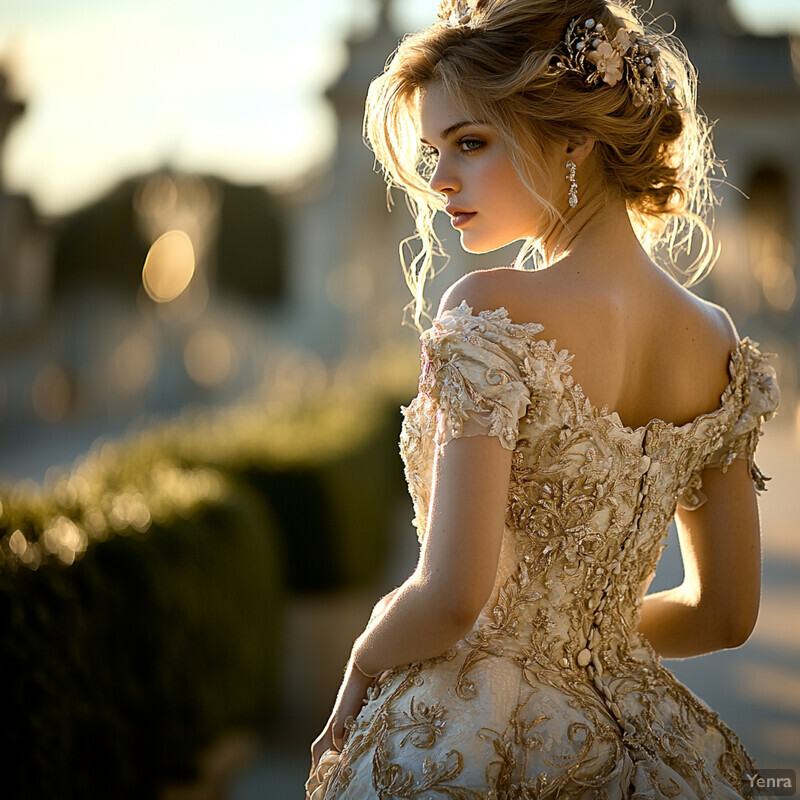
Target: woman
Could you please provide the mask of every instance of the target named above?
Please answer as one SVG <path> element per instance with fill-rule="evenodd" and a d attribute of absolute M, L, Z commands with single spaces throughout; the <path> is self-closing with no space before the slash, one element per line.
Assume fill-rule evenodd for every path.
<path fill-rule="evenodd" d="M 366 134 L 390 182 L 407 191 L 422 246 L 407 268 L 418 323 L 424 307 L 422 290 L 438 247 L 431 220 L 438 209 L 447 211 L 466 251 L 482 254 L 521 239 L 524 247 L 515 266 L 471 273 L 450 287 L 422 341 L 420 393 L 404 411 L 401 445 L 421 547 L 418 566 L 408 580 L 378 603 L 363 634 L 356 640 L 330 720 L 312 747 L 312 773 L 305 788 L 311 798 L 740 798 L 744 773 L 756 767 L 734 733 L 661 664 L 661 657 L 680 658 L 740 646 L 755 626 L 761 590 L 757 493 L 766 480 L 752 460 L 763 420 L 772 416 L 780 399 L 774 371 L 752 341 L 740 338 L 724 309 L 695 297 L 655 262 L 670 264 L 700 234 L 702 251 L 685 274 L 690 285 L 709 269 L 716 253 L 702 214 L 712 200 L 708 182 L 713 163 L 708 126 L 696 109 L 693 71 L 676 39 L 643 25 L 632 6 L 601 0 L 490 0 L 444 3 L 433 27 L 407 38 L 369 91 Z M 645 596 L 673 516 L 679 533 L 686 578 L 679 587 Z"/>

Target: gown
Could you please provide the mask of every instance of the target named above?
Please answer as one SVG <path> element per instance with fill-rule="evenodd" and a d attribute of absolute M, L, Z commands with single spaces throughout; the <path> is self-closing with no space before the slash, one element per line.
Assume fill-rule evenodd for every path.
<path fill-rule="evenodd" d="M 387 670 L 371 688 L 357 718 L 348 717 L 342 752 L 326 751 L 306 785 L 307 797 L 316 800 L 442 800 L 508 800 L 656 798 L 740 798 L 743 772 L 757 767 L 733 731 L 666 668 L 648 640 L 637 630 L 641 603 L 654 574 L 677 504 L 692 510 L 705 503 L 700 473 L 711 465 L 725 471 L 734 458 L 746 458 L 757 490 L 764 490 L 766 479 L 753 460 L 763 421 L 774 416 L 780 397 L 775 371 L 753 340 L 743 338 L 728 359 L 729 382 L 716 409 L 682 425 L 656 419 L 635 429 L 623 425 L 617 413 L 595 407 L 570 374 L 572 355 L 543 337 L 540 323 L 513 323 L 505 308 L 476 313 L 466 303 L 441 313 L 422 335 L 420 391 L 403 412 L 400 446 L 420 544 L 425 534 L 435 450 L 457 436 L 493 434 L 513 453 L 504 530 L 495 587 L 470 632 L 441 655 Z"/>

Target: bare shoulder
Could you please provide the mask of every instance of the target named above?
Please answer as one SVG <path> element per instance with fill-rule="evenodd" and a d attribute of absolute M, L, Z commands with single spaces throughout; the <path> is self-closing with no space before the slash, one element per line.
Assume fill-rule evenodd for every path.
<path fill-rule="evenodd" d="M 694 317 L 687 318 L 693 322 L 690 329 L 693 339 L 701 346 L 697 349 L 701 353 L 705 353 L 712 362 L 727 361 L 727 357 L 737 348 L 739 341 L 739 336 L 735 325 L 726 309 L 721 306 L 696 296 L 683 289 L 689 295 L 696 309 Z"/>
<path fill-rule="evenodd" d="M 653 384 L 661 386 L 661 391 L 668 389 L 668 402 L 651 398 L 650 402 L 659 406 L 664 402 L 666 418 L 678 422 L 684 422 L 718 407 L 722 394 L 730 382 L 730 356 L 738 348 L 739 338 L 735 325 L 724 308 L 701 298 L 673 281 L 674 291 L 668 291 L 659 297 L 659 303 L 647 304 L 653 320 L 647 325 L 649 349 L 640 350 L 640 358 Z"/>
<path fill-rule="evenodd" d="M 438 313 L 457 307 L 462 302 L 466 302 L 475 312 L 505 308 L 511 320 L 517 323 L 538 323 L 544 327 L 547 337 L 557 339 L 563 347 L 581 349 L 586 340 L 592 341 L 600 329 L 615 336 L 623 334 L 617 323 L 623 312 L 621 300 L 611 288 L 586 279 L 586 273 L 582 274 L 578 271 L 547 268 L 537 271 L 500 267 L 470 272 L 451 285 L 442 298 Z"/>
<path fill-rule="evenodd" d="M 731 356 L 740 341 L 734 324 L 725 308 L 702 299 L 655 266 L 645 264 L 615 280 L 574 261 L 559 269 L 546 269 L 539 272 L 502 268 L 471 272 L 454 283 L 442 297 L 439 314 L 464 302 L 475 312 L 505 308 L 514 323 L 538 323 L 544 327 L 543 337 L 571 354 L 574 377 L 594 403 L 616 409 L 627 424 L 638 425 L 657 417 L 682 423 L 715 408 L 730 379 L 728 370 Z"/>
<path fill-rule="evenodd" d="M 449 287 L 443 295 L 439 306 L 438 313 L 458 307 L 463 301 L 476 312 L 494 309 L 507 306 L 510 280 L 510 273 L 520 271 L 502 267 L 491 269 L 477 270 L 467 273 Z"/>
<path fill-rule="evenodd" d="M 451 285 L 442 298 L 438 313 L 457 307 L 463 301 L 475 312 L 505 308 L 512 320 L 518 323 L 534 322 L 542 324 L 549 329 L 554 326 L 556 331 L 561 327 L 559 321 L 565 313 L 569 316 L 573 328 L 576 319 L 582 320 L 581 314 L 574 314 L 581 294 L 587 294 L 585 287 L 581 288 L 564 273 L 551 269 L 537 271 L 523 270 L 507 267 L 499 267 L 470 272 Z M 592 299 L 596 305 L 602 301 L 595 294 Z"/>
<path fill-rule="evenodd" d="M 702 306 L 706 309 L 709 316 L 713 321 L 721 340 L 725 342 L 731 350 L 738 345 L 739 337 L 736 327 L 727 310 L 721 306 L 705 300 L 700 299 Z"/>
<path fill-rule="evenodd" d="M 655 266 L 647 279 L 637 284 L 627 283 L 621 290 L 619 284 L 592 279 L 581 269 L 548 269 L 537 272 L 500 267 L 470 272 L 452 284 L 442 297 L 438 313 L 455 308 L 464 301 L 475 312 L 505 308 L 514 322 L 535 322 L 544 325 L 548 336 L 557 338 L 562 345 L 580 351 L 601 340 L 617 350 L 624 340 L 638 341 L 663 364 L 670 351 L 678 364 L 695 363 L 701 372 L 716 371 L 713 365 L 727 367 L 727 358 L 737 347 L 740 337 L 729 314 L 723 307 L 701 298 L 680 285 Z"/>

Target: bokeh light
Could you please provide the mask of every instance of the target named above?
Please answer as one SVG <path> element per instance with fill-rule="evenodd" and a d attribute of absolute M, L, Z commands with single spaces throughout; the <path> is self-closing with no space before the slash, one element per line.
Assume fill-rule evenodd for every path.
<path fill-rule="evenodd" d="M 150 340 L 143 333 L 132 333 L 121 342 L 114 351 L 112 359 L 112 370 L 115 383 L 124 393 L 135 394 L 145 388 L 154 375 L 156 364 L 156 351 Z"/>
<path fill-rule="evenodd" d="M 785 260 L 778 258 L 772 258 L 761 262 L 759 268 L 764 296 L 768 302 L 774 309 L 785 312 L 789 311 L 795 303 L 797 290 L 795 276 L 791 267 Z"/>
<path fill-rule="evenodd" d="M 232 375 L 235 369 L 235 352 L 228 336 L 219 330 L 211 329 L 202 329 L 191 335 L 184 350 L 184 362 L 187 373 L 196 383 L 206 386 L 212 386 L 221 384 Z"/>
<path fill-rule="evenodd" d="M 88 544 L 88 537 L 83 529 L 78 526 L 71 520 L 63 516 L 58 516 L 44 532 L 42 542 L 45 551 L 57 556 L 64 564 L 72 564 L 77 556 L 84 551 Z"/>
<path fill-rule="evenodd" d="M 185 291 L 193 277 L 195 269 L 195 254 L 190 237 L 183 230 L 170 230 L 159 237 L 152 245 L 146 259 L 142 274 L 142 283 L 148 295 L 157 303 L 166 303 L 172 301 Z"/>

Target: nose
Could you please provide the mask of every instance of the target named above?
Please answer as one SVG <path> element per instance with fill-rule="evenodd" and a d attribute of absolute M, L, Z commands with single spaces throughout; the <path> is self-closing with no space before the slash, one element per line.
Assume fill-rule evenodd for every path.
<path fill-rule="evenodd" d="M 440 156 L 436 164 L 436 166 L 430 178 L 429 185 L 435 191 L 442 194 L 450 194 L 460 191 L 460 181 L 453 167 L 452 162 L 445 158 Z"/>

